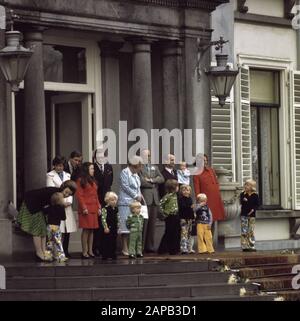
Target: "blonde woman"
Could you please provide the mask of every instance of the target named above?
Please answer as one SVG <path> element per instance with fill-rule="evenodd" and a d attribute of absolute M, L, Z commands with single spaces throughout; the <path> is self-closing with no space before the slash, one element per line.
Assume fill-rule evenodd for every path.
<path fill-rule="evenodd" d="M 140 190 L 141 183 L 140 179 L 139 174 L 142 168 L 143 161 L 141 157 L 135 156 L 131 158 L 127 167 L 121 171 L 120 176 L 120 189 L 119 193 L 118 206 L 120 218 L 120 231 L 122 243 L 122 254 L 125 256 L 129 256 L 128 242 L 129 238 L 129 231 L 126 225 L 126 221 L 130 213 L 130 204 L 134 201 L 141 201 L 142 199 L 141 188 Z"/>
<path fill-rule="evenodd" d="M 251 179 L 247 179 L 244 185 L 244 191 L 240 194 L 241 214 L 241 246 L 243 251 L 248 252 L 256 252 L 255 245 L 255 238 L 254 234 L 255 224 L 256 211 L 259 205 L 259 198 L 256 192 L 256 182 Z"/>

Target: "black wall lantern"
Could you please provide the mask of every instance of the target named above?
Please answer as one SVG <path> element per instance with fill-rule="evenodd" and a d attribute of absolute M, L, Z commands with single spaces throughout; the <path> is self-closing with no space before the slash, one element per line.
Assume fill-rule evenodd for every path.
<path fill-rule="evenodd" d="M 11 10 L 11 16 L 12 20 L 11 25 L 11 30 L 5 33 L 6 37 L 6 42 L 7 46 L 0 50 L 0 67 L 5 77 L 6 81 L 10 83 L 12 91 L 17 92 L 19 89 L 19 85 L 24 79 L 25 74 L 29 64 L 30 59 L 33 53 L 33 51 L 29 49 L 25 48 L 20 44 L 21 36 L 21 32 L 13 30 L 13 18 L 16 17 Z"/>

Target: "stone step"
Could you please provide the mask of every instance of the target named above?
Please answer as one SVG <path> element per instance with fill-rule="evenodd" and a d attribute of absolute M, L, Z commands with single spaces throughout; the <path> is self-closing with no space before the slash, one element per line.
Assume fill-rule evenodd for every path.
<path fill-rule="evenodd" d="M 286 274 L 292 274 L 292 270 L 294 266 L 294 264 L 280 264 L 282 265 L 268 266 L 264 266 L 248 268 L 243 268 L 239 270 L 239 276 L 243 278 L 254 278 L 270 276 Z"/>
<path fill-rule="evenodd" d="M 294 275 L 286 275 L 284 276 L 271 277 L 263 278 L 251 279 L 251 282 L 259 283 L 260 285 L 260 289 L 264 291 L 270 291 L 285 290 L 289 290 L 293 288 L 292 285 L 292 280 L 294 277 Z"/>
<path fill-rule="evenodd" d="M 224 273 L 218 272 L 191 272 L 187 273 L 152 274 L 142 275 L 139 274 L 133 275 L 96 276 L 50 277 L 25 277 L 15 276 L 7 278 L 7 289 L 43 289 L 86 288 L 103 288 L 126 287 L 143 287 L 152 286 L 175 285 L 192 285 L 222 283 L 227 283 L 229 277 L 231 273 L 229 272 Z"/>
<path fill-rule="evenodd" d="M 205 260 L 183 261 L 156 261 L 142 260 L 130 261 L 126 260 L 113 263 L 104 262 L 96 260 L 89 260 L 85 261 L 73 259 L 66 263 L 34 263 L 6 264 L 5 266 L 8 277 L 13 276 L 21 276 L 28 277 L 32 276 L 39 277 L 78 276 L 87 275 L 92 276 L 142 274 L 157 273 L 161 274 L 168 273 L 199 272 L 211 271 L 217 269 L 219 262 L 218 260 Z"/>
<path fill-rule="evenodd" d="M 282 255 L 278 254 L 280 255 L 270 255 L 262 256 L 264 255 L 254 256 L 256 255 L 251 256 L 229 257 L 220 258 L 220 260 L 223 264 L 227 265 L 231 268 L 253 267 L 258 266 L 268 266 L 282 264 L 296 264 L 300 263 L 300 255 L 296 254 L 286 254 Z"/>
<path fill-rule="evenodd" d="M 300 291 L 298 290 L 279 290 L 281 291 L 277 291 L 277 296 L 282 297 L 287 301 L 300 301 Z"/>
<path fill-rule="evenodd" d="M 275 298 L 279 296 L 275 295 L 250 295 L 246 296 L 232 295 L 225 295 L 221 296 L 215 295 L 217 296 L 211 296 L 189 297 L 184 297 L 173 299 L 175 298 L 161 298 L 149 299 L 146 301 L 157 301 L 161 302 L 176 301 L 188 301 L 192 302 L 197 301 L 274 301 Z M 146 300 L 142 300 L 137 299 L 133 301 L 144 301 Z"/>
<path fill-rule="evenodd" d="M 170 286 L 119 288 L 110 288 L 98 289 L 94 288 L 84 289 L 80 288 L 68 289 L 52 289 L 48 290 L 44 289 L 34 290 L 4 290 L 0 291 L 0 301 L 12 301 L 60 301 L 62 300 L 73 301 L 81 300 L 96 301 L 121 299 L 125 300 L 144 299 L 146 300 L 157 298 L 172 298 L 176 299 L 184 297 L 201 297 L 216 296 L 216 294 L 223 296 L 234 295 L 238 296 L 241 288 L 245 288 L 248 293 L 256 292 L 258 288 L 252 284 L 234 284 L 232 285 L 222 283 L 218 284 L 206 284 L 195 286 Z"/>

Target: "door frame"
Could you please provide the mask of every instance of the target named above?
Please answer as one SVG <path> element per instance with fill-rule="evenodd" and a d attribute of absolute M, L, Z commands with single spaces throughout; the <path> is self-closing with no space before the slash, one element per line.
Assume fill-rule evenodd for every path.
<path fill-rule="evenodd" d="M 291 162 L 290 157 L 291 153 L 290 138 L 289 115 L 289 109 L 285 106 L 289 106 L 289 90 L 288 85 L 289 77 L 289 73 L 293 68 L 293 62 L 289 59 L 284 59 L 273 57 L 261 56 L 242 54 L 237 54 L 237 63 L 241 66 L 246 66 L 250 68 L 263 69 L 267 70 L 268 69 L 279 71 L 280 75 L 280 94 L 281 100 L 280 102 L 281 108 L 279 108 L 279 119 L 281 120 L 279 124 L 280 164 L 280 180 L 281 184 L 280 189 L 281 206 L 285 209 L 292 209 L 292 201 L 291 194 L 292 196 L 291 183 Z M 237 162 L 241 163 L 240 155 L 237 153 Z M 237 103 L 241 100 L 239 96 L 235 100 Z M 237 89 L 235 93 L 239 93 Z M 238 86 L 237 82 L 235 86 Z"/>

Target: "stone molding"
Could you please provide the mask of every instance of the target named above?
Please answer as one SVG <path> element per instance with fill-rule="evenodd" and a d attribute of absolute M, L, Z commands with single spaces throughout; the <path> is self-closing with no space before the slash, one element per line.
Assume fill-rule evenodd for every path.
<path fill-rule="evenodd" d="M 227 0 L 217 0 L 213 1 L 197 0 L 133 0 L 136 2 L 140 2 L 147 3 L 151 5 L 156 5 L 173 7 L 192 8 L 197 8 L 211 10 L 215 10 L 216 7 L 221 4 L 230 2 Z"/>

